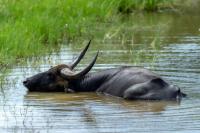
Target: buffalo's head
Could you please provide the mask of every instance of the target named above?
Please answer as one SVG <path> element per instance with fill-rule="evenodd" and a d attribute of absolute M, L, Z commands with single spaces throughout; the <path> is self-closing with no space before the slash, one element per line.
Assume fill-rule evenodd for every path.
<path fill-rule="evenodd" d="M 86 46 L 82 51 L 79 56 L 72 64 L 68 65 L 64 64 L 58 65 L 54 67 L 45 72 L 40 73 L 28 78 L 24 81 L 23 82 L 24 86 L 28 88 L 29 91 L 51 92 L 61 92 L 65 90 L 66 87 L 67 89 L 70 81 L 78 79 L 86 75 L 91 69 L 95 63 L 98 56 L 98 52 L 92 61 L 86 68 L 81 71 L 77 73 L 73 71 L 73 70 L 84 56 L 89 46 L 91 41 L 89 41 L 89 42 Z"/>

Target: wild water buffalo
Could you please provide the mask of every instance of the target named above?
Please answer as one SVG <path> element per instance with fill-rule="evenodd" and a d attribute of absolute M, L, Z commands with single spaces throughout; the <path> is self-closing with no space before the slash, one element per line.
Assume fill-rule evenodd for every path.
<path fill-rule="evenodd" d="M 80 54 L 78 58 L 70 65 L 63 64 L 50 68 L 48 71 L 37 74 L 31 77 L 26 79 L 23 83 L 28 89 L 29 91 L 48 92 L 62 92 L 66 91 L 81 92 L 93 92 L 95 91 L 101 93 L 124 98 L 124 99 L 139 100 L 172 100 L 179 99 L 186 96 L 186 94 L 182 93 L 179 87 L 171 84 L 158 75 L 148 70 L 143 68 L 124 66 L 119 68 L 103 70 L 103 71 L 91 73 L 88 73 L 94 65 L 96 60 L 98 56 L 98 51 L 97 53 L 92 61 L 86 68 L 79 72 L 74 72 L 73 70 L 83 57 L 85 54 L 89 46 L 91 41 L 90 41 Z"/>

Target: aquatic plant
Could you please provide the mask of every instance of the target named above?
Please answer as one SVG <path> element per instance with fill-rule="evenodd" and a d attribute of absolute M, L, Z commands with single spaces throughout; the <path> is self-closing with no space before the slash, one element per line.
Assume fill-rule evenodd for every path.
<path fill-rule="evenodd" d="M 171 8 L 172 2 L 172 0 L 120 0 L 118 4 L 118 8 L 119 12 L 126 13 L 130 13 L 134 10 L 152 11 L 161 10 L 159 9 L 167 8 Z"/>

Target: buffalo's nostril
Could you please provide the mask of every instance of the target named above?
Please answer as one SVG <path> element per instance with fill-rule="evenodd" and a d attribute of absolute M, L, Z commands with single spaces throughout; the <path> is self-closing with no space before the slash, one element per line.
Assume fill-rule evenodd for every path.
<path fill-rule="evenodd" d="M 27 85 L 28 84 L 28 80 L 26 80 L 22 82 L 24 83 L 22 84 Z"/>
<path fill-rule="evenodd" d="M 23 81 L 24 84 L 28 83 L 26 82 L 28 81 Z"/>

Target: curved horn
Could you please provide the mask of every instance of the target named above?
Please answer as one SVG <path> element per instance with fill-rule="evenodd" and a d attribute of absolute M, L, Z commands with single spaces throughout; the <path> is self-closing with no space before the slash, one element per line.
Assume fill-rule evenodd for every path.
<path fill-rule="evenodd" d="M 90 40 L 83 50 L 81 52 L 77 59 L 70 65 L 70 68 L 73 70 L 83 57 L 85 54 L 90 45 L 91 41 L 92 40 Z"/>
<path fill-rule="evenodd" d="M 84 69 L 80 72 L 79 73 L 75 73 L 70 70 L 67 68 L 65 68 L 60 71 L 61 77 L 65 78 L 66 79 L 76 79 L 81 77 L 88 73 L 91 69 L 95 63 L 97 59 L 99 51 L 98 51 L 96 55 L 89 65 Z"/>

